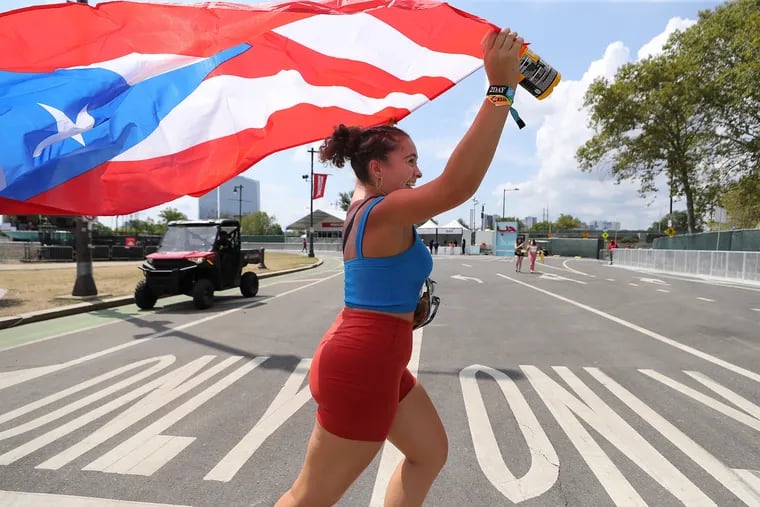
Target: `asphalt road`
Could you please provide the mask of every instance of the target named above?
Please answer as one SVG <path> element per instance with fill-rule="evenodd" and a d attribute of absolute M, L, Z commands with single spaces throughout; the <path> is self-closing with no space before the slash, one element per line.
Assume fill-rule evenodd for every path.
<path fill-rule="evenodd" d="M 426 506 L 460 506 L 760 505 L 760 289 L 638 272 L 593 261 L 549 257 L 536 274 L 515 273 L 512 261 L 491 257 L 438 257 L 433 273 L 443 303 L 435 321 L 415 335 L 415 352 L 410 363 L 439 409 L 450 439 L 449 460 L 432 490 Z M 197 312 L 187 298 L 164 299 L 154 312 L 122 307 L 0 331 L 0 506 L 98 506 L 155 505 L 220 506 L 271 505 L 292 481 L 301 464 L 315 411 L 305 381 L 313 350 L 342 304 L 342 267 L 337 258 L 328 256 L 322 268 L 262 281 L 259 297 L 244 300 L 229 290 L 212 309 Z M 382 506 L 383 488 L 398 456 L 389 444 L 338 504 L 344 506 Z"/>

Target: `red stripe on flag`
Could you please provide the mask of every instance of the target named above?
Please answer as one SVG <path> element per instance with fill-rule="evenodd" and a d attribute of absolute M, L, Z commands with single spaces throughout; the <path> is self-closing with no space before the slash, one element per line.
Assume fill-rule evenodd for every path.
<path fill-rule="evenodd" d="M 252 42 L 256 37 L 277 27 L 318 14 L 342 14 L 360 12 L 369 9 L 371 14 L 392 26 L 417 43 L 435 51 L 460 53 L 480 57 L 482 53 L 479 43 L 489 24 L 485 21 L 444 4 L 422 0 L 373 0 L 345 3 L 335 0 L 327 2 L 290 2 L 279 4 L 225 7 L 155 4 L 124 2 L 105 2 L 94 7 L 73 3 L 29 7 L 0 14 L 0 47 L 5 48 L 0 69 L 22 72 L 45 72 L 59 68 L 91 64 L 120 57 L 133 52 L 152 54 L 164 53 L 197 56 L 208 56 L 243 42 Z M 43 40 L 56 42 L 47 45 Z"/>
<path fill-rule="evenodd" d="M 370 97 L 381 98 L 387 96 L 390 91 L 411 94 L 423 94 L 431 100 L 456 84 L 447 78 L 426 76 L 409 81 L 405 81 L 381 69 L 361 61 L 329 57 L 310 49 L 276 33 L 270 32 L 260 37 L 253 43 L 253 47 L 238 57 L 223 64 L 210 74 L 207 79 L 217 76 L 232 75 L 248 78 L 254 78 L 274 75 L 284 70 L 297 70 L 307 83 L 318 86 L 341 86 L 350 88 L 360 94 Z"/>
<path fill-rule="evenodd" d="M 367 126 L 380 124 L 409 115 L 409 111 L 390 108 L 370 116 L 362 115 L 337 108 L 317 108 L 305 103 L 289 109 L 273 113 L 266 128 L 245 130 L 236 135 L 201 144 L 172 156 L 137 162 L 110 162 L 70 180 L 55 188 L 34 197 L 24 204 L 25 213 L 37 213 L 35 206 L 58 209 L 58 214 L 113 215 L 130 213 L 153 207 L 186 195 L 201 196 L 235 175 L 240 174 L 271 153 L 325 138 L 330 134 L 333 126 L 342 123 Z M 227 168 L 243 168 L 236 171 Z M 311 118 L 306 123 L 302 118 Z"/>

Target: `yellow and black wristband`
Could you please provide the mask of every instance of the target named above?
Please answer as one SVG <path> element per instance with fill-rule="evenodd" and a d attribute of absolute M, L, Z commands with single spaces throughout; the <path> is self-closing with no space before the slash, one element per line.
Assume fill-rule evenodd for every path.
<path fill-rule="evenodd" d="M 486 96 L 490 102 L 497 106 L 510 106 L 510 113 L 516 123 L 520 129 L 525 128 L 525 122 L 521 119 L 519 114 L 513 106 L 515 93 L 515 89 L 509 86 L 503 85 L 491 85 L 488 89 Z"/>

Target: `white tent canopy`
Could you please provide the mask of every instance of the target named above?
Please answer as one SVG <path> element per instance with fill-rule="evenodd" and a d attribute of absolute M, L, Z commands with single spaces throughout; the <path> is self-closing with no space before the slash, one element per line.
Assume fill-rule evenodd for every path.
<path fill-rule="evenodd" d="M 419 235 L 446 235 L 453 236 L 462 235 L 470 231 L 469 229 L 455 220 L 443 226 L 437 224 L 431 219 L 416 229 Z"/>

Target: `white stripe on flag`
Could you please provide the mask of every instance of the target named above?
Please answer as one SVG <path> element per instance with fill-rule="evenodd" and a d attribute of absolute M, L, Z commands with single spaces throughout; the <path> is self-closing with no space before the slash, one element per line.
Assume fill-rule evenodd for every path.
<path fill-rule="evenodd" d="M 111 60 L 91 64 L 86 66 L 72 67 L 72 69 L 99 68 L 109 70 L 122 76 L 130 86 L 159 75 L 185 67 L 207 58 L 173 54 L 152 54 L 130 53 L 130 54 Z"/>
<path fill-rule="evenodd" d="M 161 121 L 157 129 L 139 143 L 113 159 L 119 162 L 146 160 L 177 153 L 202 143 L 237 133 L 247 129 L 266 127 L 270 114 L 305 103 L 320 107 L 337 107 L 357 113 L 370 115 L 388 107 L 413 110 L 427 102 L 427 97 L 421 94 L 390 93 L 385 98 L 373 98 L 362 95 L 349 88 L 340 86 L 314 86 L 305 82 L 298 71 L 290 70 L 271 76 L 250 79 L 237 76 L 218 76 L 205 81 Z"/>
<path fill-rule="evenodd" d="M 315 51 L 333 57 L 365 62 L 383 70 L 403 80 L 409 81 L 426 76 L 443 77 L 456 82 L 482 66 L 482 59 L 468 55 L 437 52 L 421 46 L 381 20 L 364 12 L 351 15 L 316 15 L 293 22 L 274 29 L 273 31 Z"/>

